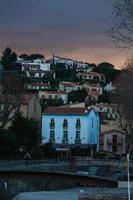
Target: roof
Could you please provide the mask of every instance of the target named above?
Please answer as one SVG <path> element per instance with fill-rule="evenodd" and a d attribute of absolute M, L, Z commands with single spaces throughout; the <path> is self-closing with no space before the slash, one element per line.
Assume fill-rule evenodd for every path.
<path fill-rule="evenodd" d="M 29 85 L 34 86 L 49 86 L 51 84 L 47 83 L 35 82 L 31 83 L 29 83 Z"/>
<path fill-rule="evenodd" d="M 74 62 L 72 59 L 68 58 L 66 58 L 58 56 L 54 56 L 54 59 L 57 59 L 70 61 Z"/>
<path fill-rule="evenodd" d="M 62 91 L 45 91 L 46 93 L 51 94 L 68 94 L 66 92 Z"/>
<path fill-rule="evenodd" d="M 66 114 L 73 115 L 85 115 L 89 113 L 91 113 L 89 112 L 93 109 L 89 109 L 89 110 L 85 108 L 81 108 L 67 107 L 49 107 L 45 109 L 43 113 L 43 114 L 47 115 L 45 114 L 58 114 L 62 115 Z"/>
<path fill-rule="evenodd" d="M 76 82 L 61 82 L 61 84 L 67 87 L 82 86 L 78 83 Z"/>
<path fill-rule="evenodd" d="M 39 74 L 44 73 L 51 73 L 53 71 L 49 70 L 30 70 L 29 72 L 34 74 L 39 73 Z"/>
<path fill-rule="evenodd" d="M 95 107 L 104 108 L 115 108 L 117 106 L 113 104 L 103 103 L 99 104 L 101 103 L 97 103 L 96 105 L 95 103 Z"/>
<path fill-rule="evenodd" d="M 101 73 L 95 72 L 90 72 L 91 76 L 92 75 L 104 76 L 105 78 L 105 75 Z"/>
<path fill-rule="evenodd" d="M 125 135 L 126 133 L 123 131 L 115 129 L 110 129 L 112 130 L 108 130 L 101 133 L 101 135 L 104 135 L 113 133 L 113 132 Z"/>
<path fill-rule="evenodd" d="M 36 67 L 40 67 L 40 64 L 36 63 L 22 63 L 22 66 L 25 67 L 33 67 L 31 66 Z"/>
<path fill-rule="evenodd" d="M 99 84 L 91 83 L 87 83 L 83 84 L 86 85 L 90 87 L 102 88 Z"/>
<path fill-rule="evenodd" d="M 95 72 L 91 72 L 93 71 L 89 72 L 80 72 L 77 74 L 86 75 L 93 75 L 96 76 L 94 75 L 100 76 L 104 76 L 105 78 L 105 75 L 101 73 Z"/>

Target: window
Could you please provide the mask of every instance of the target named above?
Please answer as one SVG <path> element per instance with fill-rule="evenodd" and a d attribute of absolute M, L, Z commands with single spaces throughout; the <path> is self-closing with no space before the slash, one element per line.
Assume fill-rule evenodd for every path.
<path fill-rule="evenodd" d="M 49 99 L 53 98 L 51 97 L 53 96 L 49 95 Z"/>
<path fill-rule="evenodd" d="M 116 153 L 117 151 L 117 147 L 118 146 L 114 145 L 112 147 L 112 152 Z"/>
<path fill-rule="evenodd" d="M 52 118 L 50 123 L 50 127 L 52 128 L 56 127 L 55 126 L 54 118 Z"/>
<path fill-rule="evenodd" d="M 76 140 L 79 140 L 80 138 L 80 131 L 76 131 Z"/>
<path fill-rule="evenodd" d="M 63 138 L 65 141 L 68 140 L 68 131 L 64 131 L 63 134 Z"/>
<path fill-rule="evenodd" d="M 68 128 L 68 123 L 66 119 L 64 119 L 63 126 L 63 128 Z"/>
<path fill-rule="evenodd" d="M 77 119 L 76 123 L 76 127 L 77 129 L 81 127 L 80 119 Z"/>
<path fill-rule="evenodd" d="M 50 140 L 53 141 L 55 140 L 55 132 L 54 131 L 50 131 Z"/>
<path fill-rule="evenodd" d="M 117 144 L 117 135 L 113 135 L 112 138 L 112 142 L 113 144 Z"/>

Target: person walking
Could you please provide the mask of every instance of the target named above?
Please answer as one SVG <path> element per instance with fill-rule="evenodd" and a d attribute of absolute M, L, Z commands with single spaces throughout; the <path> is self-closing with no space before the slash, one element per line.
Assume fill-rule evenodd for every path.
<path fill-rule="evenodd" d="M 29 161 L 31 158 L 30 154 L 28 153 L 30 152 L 26 152 L 25 156 L 24 156 L 26 167 L 28 166 L 29 162 Z"/>

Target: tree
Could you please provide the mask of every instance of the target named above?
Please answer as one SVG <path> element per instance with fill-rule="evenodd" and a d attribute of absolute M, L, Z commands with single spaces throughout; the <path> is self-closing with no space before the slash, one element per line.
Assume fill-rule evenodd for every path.
<path fill-rule="evenodd" d="M 24 151 L 32 152 L 32 150 L 38 143 L 39 145 L 40 139 L 38 129 L 38 122 L 34 121 L 36 120 L 26 118 L 21 115 L 23 114 L 18 113 L 14 118 L 12 121 L 12 125 L 11 125 L 10 129 L 16 137 L 17 150 L 18 150 L 19 152 L 20 148 Z"/>
<path fill-rule="evenodd" d="M 14 115 L 15 114 L 19 112 L 22 102 L 23 102 L 25 85 L 25 79 L 17 74 L 15 73 L 2 73 L 0 83 L 2 90 L 0 93 L 0 128 L 5 128 L 8 123 L 9 122 L 13 119 Z"/>
<path fill-rule="evenodd" d="M 5 159 L 5 158 L 7 159 L 12 158 L 16 156 L 16 138 L 14 134 L 11 134 L 13 133 L 9 130 L 4 130 L 0 129 L 0 158 Z"/>
<path fill-rule="evenodd" d="M 119 70 L 115 69 L 113 65 L 109 63 L 105 62 L 103 62 L 97 65 L 99 66 L 95 67 L 94 67 L 93 71 L 96 72 L 104 74 L 106 78 L 106 82 L 109 82 L 107 83 L 112 82 L 115 80 L 115 79 L 119 72 Z"/>
<path fill-rule="evenodd" d="M 127 151 L 132 152 L 133 148 L 133 110 L 133 78 L 132 80 L 133 74 L 133 68 L 132 68 L 129 66 L 127 66 L 127 68 L 122 70 L 122 71 L 117 78 L 115 82 L 116 88 L 114 95 L 112 98 L 115 103 L 117 103 L 117 110 L 119 114 L 119 118 L 120 126 L 125 133 L 126 133 L 126 137 Z"/>
<path fill-rule="evenodd" d="M 1 63 L 3 66 L 3 70 L 8 70 L 9 71 L 14 70 L 14 62 L 17 61 L 17 54 L 15 52 L 14 53 L 10 47 L 7 47 L 3 52 L 3 54 L 1 58 Z"/>
<path fill-rule="evenodd" d="M 25 54 L 21 54 L 19 57 L 25 60 L 29 60 L 40 59 L 44 59 L 44 56 L 41 54 L 37 54 L 39 53 L 28 55 L 24 53 Z"/>
<path fill-rule="evenodd" d="M 70 68 L 70 66 L 66 66 L 66 65 L 62 63 L 58 63 L 58 64 L 51 65 L 51 69 L 55 72 L 56 76 L 57 79 L 68 80 L 72 80 L 70 81 L 74 80 L 74 82 L 77 78 L 76 75 L 76 71 L 75 70 Z"/>
<path fill-rule="evenodd" d="M 116 46 L 120 48 L 125 48 L 133 47 L 133 0 L 115 0 L 114 5 L 113 13 L 112 20 L 113 18 L 112 22 L 113 24 L 111 28 L 109 28 L 109 34 L 112 38 Z"/>
<path fill-rule="evenodd" d="M 103 94 L 99 96 L 98 101 L 98 102 L 102 103 L 100 102 L 105 103 L 111 103 L 110 100 L 111 92 L 103 91 Z"/>
<path fill-rule="evenodd" d="M 40 103 L 42 110 L 42 111 L 48 107 L 49 106 L 51 106 L 56 107 L 54 106 L 59 106 L 63 105 L 63 100 L 61 98 L 57 99 L 46 99 L 42 98 L 40 99 Z"/>
<path fill-rule="evenodd" d="M 40 59 L 44 59 L 44 56 L 41 54 L 35 53 L 37 54 L 32 54 L 29 56 L 29 60 Z"/>
<path fill-rule="evenodd" d="M 20 58 L 24 60 L 28 60 L 29 58 L 29 56 L 28 55 L 24 53 L 24 54 L 19 55 L 19 59 Z"/>
<path fill-rule="evenodd" d="M 78 102 L 84 102 L 87 95 L 87 93 L 85 89 L 78 89 L 80 90 L 69 92 L 68 95 L 68 99 L 69 103 L 71 100 L 73 103 L 77 101 Z"/>

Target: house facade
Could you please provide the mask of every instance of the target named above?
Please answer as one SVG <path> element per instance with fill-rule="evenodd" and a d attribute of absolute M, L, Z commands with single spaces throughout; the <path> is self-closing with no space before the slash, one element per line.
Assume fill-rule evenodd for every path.
<path fill-rule="evenodd" d="M 41 107 L 39 101 L 38 94 L 36 93 L 28 93 L 24 95 L 23 98 L 22 104 L 20 108 L 20 112 L 24 115 L 23 116 L 28 118 L 31 119 L 31 118 L 37 121 L 41 122 Z"/>
<path fill-rule="evenodd" d="M 99 117 L 93 109 L 88 110 L 84 108 L 80 108 L 60 107 L 48 107 L 42 114 L 42 138 L 43 136 L 42 144 L 51 143 L 56 147 L 65 147 L 69 148 L 69 150 L 75 149 L 77 147 L 83 150 L 87 150 L 89 154 L 92 150 L 99 151 Z"/>
<path fill-rule="evenodd" d="M 94 72 L 79 72 L 78 74 L 77 72 L 77 77 L 82 80 L 95 81 L 100 82 L 104 82 L 105 84 L 106 80 L 105 75 L 100 73 Z"/>
<path fill-rule="evenodd" d="M 57 100 L 61 99 L 63 102 L 63 104 L 67 104 L 68 102 L 68 93 L 61 91 L 40 91 L 39 94 L 39 98 L 48 99 L 53 99 Z"/>
<path fill-rule="evenodd" d="M 26 75 L 28 78 L 32 78 L 37 79 L 44 78 L 46 76 L 51 76 L 52 75 L 52 71 L 50 70 L 44 70 L 46 71 L 42 70 L 31 70 L 33 71 L 29 70 L 31 71 L 26 71 Z"/>
<path fill-rule="evenodd" d="M 68 93 L 74 91 L 79 91 L 77 90 L 82 89 L 82 86 L 77 82 L 60 82 L 59 86 L 59 90 L 62 91 L 64 91 Z"/>
<path fill-rule="evenodd" d="M 93 108 L 94 108 L 95 111 L 98 112 L 101 117 L 101 122 L 108 123 L 108 121 L 114 120 L 115 122 L 118 118 L 118 113 L 116 111 L 116 106 L 115 104 L 101 103 L 95 103 L 97 104 L 90 106 Z"/>
<path fill-rule="evenodd" d="M 73 68 L 74 62 L 74 61 L 68 58 L 58 57 L 60 56 L 54 56 L 53 54 L 53 60 L 52 61 L 55 65 L 58 64 L 63 64 L 67 67 L 66 68 L 68 67 Z"/>
<path fill-rule="evenodd" d="M 89 94 L 93 93 L 97 93 L 99 96 L 102 95 L 103 91 L 102 87 L 98 84 L 86 83 L 85 83 L 81 86 L 86 89 L 86 90 Z"/>
<path fill-rule="evenodd" d="M 41 90 L 50 89 L 50 83 L 48 82 L 49 83 L 37 82 L 31 82 L 27 84 L 27 89 L 30 90 L 34 90 L 38 91 Z"/>
<path fill-rule="evenodd" d="M 121 131 L 114 129 L 107 131 L 100 134 L 100 150 L 109 152 L 114 153 L 118 155 L 122 155 L 126 153 L 126 148 L 125 137 L 125 133 Z"/>
<path fill-rule="evenodd" d="M 87 63 L 76 61 L 75 60 L 74 64 L 76 67 L 76 71 L 79 72 L 88 72 L 92 71 L 92 66 L 91 66 Z"/>
<path fill-rule="evenodd" d="M 18 63 L 21 63 L 22 65 L 22 71 L 29 71 L 33 70 L 31 71 L 37 70 L 41 70 L 45 71 L 50 70 L 50 63 L 46 63 L 44 59 L 34 59 L 36 60 L 31 60 L 27 61 L 29 60 L 25 61 L 23 60 Z"/>

